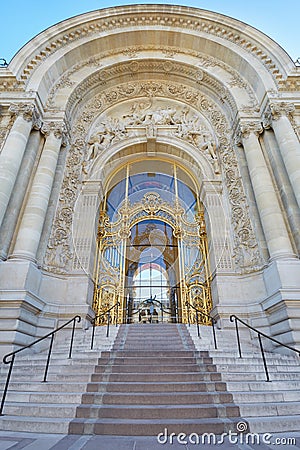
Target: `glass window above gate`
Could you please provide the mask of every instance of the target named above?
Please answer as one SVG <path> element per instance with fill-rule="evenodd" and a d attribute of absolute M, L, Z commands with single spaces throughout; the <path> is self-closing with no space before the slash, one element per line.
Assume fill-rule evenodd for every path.
<path fill-rule="evenodd" d="M 173 204 L 177 198 L 184 210 L 188 221 L 193 221 L 194 217 L 198 210 L 197 199 L 195 184 L 189 174 L 174 163 L 150 159 L 130 164 L 120 169 L 111 179 L 108 184 L 106 200 L 106 210 L 109 217 L 112 222 L 118 221 L 118 209 L 127 198 L 131 205 L 141 202 L 145 194 L 152 192 L 158 194 L 162 201 Z"/>

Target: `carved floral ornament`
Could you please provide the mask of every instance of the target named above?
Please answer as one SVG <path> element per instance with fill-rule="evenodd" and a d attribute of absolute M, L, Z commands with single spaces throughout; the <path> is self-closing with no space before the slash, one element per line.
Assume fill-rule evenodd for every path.
<path fill-rule="evenodd" d="M 47 137 L 48 136 L 53 135 L 56 139 L 61 140 L 61 145 L 65 147 L 68 143 L 68 139 L 67 130 L 65 123 L 60 121 L 47 121 L 45 122 L 44 122 L 41 128 L 41 132 Z"/>
<path fill-rule="evenodd" d="M 132 78 L 135 73 L 152 73 L 161 74 L 165 78 L 165 73 L 170 71 L 173 77 L 185 78 L 192 87 L 197 88 L 199 84 L 206 86 L 209 90 L 213 91 L 221 103 L 225 103 L 228 107 L 233 117 L 236 116 L 237 108 L 244 111 L 248 111 L 252 109 L 259 111 L 259 108 L 255 94 L 251 87 L 237 72 L 221 61 L 214 58 L 199 54 L 193 56 L 186 52 L 191 59 L 189 64 L 177 61 L 172 61 L 161 59 L 150 59 L 146 58 L 139 60 L 118 62 L 103 68 L 104 58 L 100 59 L 98 67 L 93 58 L 92 69 L 90 75 L 86 77 L 86 71 L 84 74 L 85 79 L 78 84 L 78 81 L 72 81 L 71 75 L 80 70 L 86 65 L 91 66 L 90 60 L 83 62 L 81 66 L 75 65 L 72 69 L 68 70 L 51 90 L 47 102 L 47 108 L 53 110 L 58 109 L 64 106 L 55 104 L 55 97 L 59 90 L 68 88 L 63 97 L 69 96 L 67 110 L 71 110 L 77 102 L 83 98 L 88 90 L 93 89 L 97 86 L 103 87 L 104 86 L 115 85 L 120 75 Z M 236 101 L 231 90 L 234 88 L 242 91 L 242 96 L 246 101 L 246 105 L 241 105 L 237 106 Z M 218 79 L 215 75 L 213 71 L 207 68 L 221 67 L 223 80 Z M 79 73 L 76 80 L 80 79 Z M 77 84 L 73 89 L 69 89 L 76 84 Z"/>
<path fill-rule="evenodd" d="M 21 103 L 17 104 L 11 104 L 9 108 L 9 113 L 14 117 L 16 117 L 21 116 L 25 121 L 30 122 L 35 122 L 38 120 L 39 116 L 35 106 L 33 103 Z"/>
<path fill-rule="evenodd" d="M 61 213 L 64 208 L 74 209 L 77 193 L 81 185 L 84 175 L 82 167 L 100 151 L 107 150 L 115 136 L 113 132 L 114 127 L 120 127 L 119 133 L 129 133 L 130 126 L 135 127 L 144 126 L 161 126 L 157 123 L 166 121 L 169 127 L 174 127 L 172 133 L 182 133 L 182 139 L 202 139 L 206 129 L 199 136 L 194 133 L 196 125 L 193 129 L 191 114 L 186 116 L 187 130 L 182 125 L 186 125 L 182 117 L 189 108 L 193 108 L 206 118 L 211 125 L 216 139 L 214 143 L 218 142 L 218 148 L 213 148 L 221 164 L 223 178 L 232 212 L 231 217 L 234 239 L 234 257 L 236 264 L 236 269 L 243 272 L 252 271 L 254 267 L 261 268 L 262 260 L 256 241 L 248 209 L 248 205 L 243 186 L 234 149 L 230 139 L 231 131 L 224 115 L 212 101 L 198 90 L 176 83 L 145 81 L 146 82 L 127 83 L 105 90 L 90 100 L 82 109 L 72 130 L 72 141 L 66 162 L 66 167 L 57 209 L 45 258 L 45 269 L 58 273 L 69 272 L 72 253 L 72 235 L 71 220 L 65 220 Z M 116 123 L 112 118 L 103 124 L 99 124 L 101 132 L 89 135 L 93 123 L 107 108 L 129 99 L 133 100 L 132 109 L 122 123 Z M 145 97 L 149 100 L 157 98 L 163 98 L 167 101 L 176 100 L 187 105 L 180 110 L 173 111 L 167 107 L 159 111 L 140 106 Z M 176 117 L 181 117 L 181 123 L 177 123 Z M 70 257 L 61 259 L 62 253 Z M 212 136 L 208 136 L 208 142 L 211 142 Z M 86 143 L 87 136 L 89 140 L 87 148 Z M 148 111 L 149 117 L 144 113 Z"/>
<path fill-rule="evenodd" d="M 122 50 L 122 54 L 130 53 L 135 55 L 140 54 L 150 51 L 170 57 L 169 55 L 181 54 L 185 57 L 191 58 L 191 64 L 182 64 L 177 61 L 161 60 L 156 62 L 152 61 L 144 62 L 146 61 L 124 61 L 122 65 L 119 64 L 113 67 L 103 68 L 103 61 L 111 56 L 120 57 L 120 49 L 114 49 L 103 52 L 99 56 L 91 58 L 76 64 L 66 71 L 52 88 L 48 97 L 46 108 L 55 109 L 55 97 L 59 90 L 73 87 L 76 83 L 72 78 L 73 75 L 83 69 L 89 68 L 93 71 L 97 68 L 97 73 L 91 76 L 77 87 L 72 95 L 73 99 L 69 100 L 69 106 L 70 108 L 77 98 L 81 98 L 89 87 L 98 82 L 106 84 L 108 80 L 120 72 L 129 74 L 139 70 L 145 70 L 149 72 L 160 70 L 162 73 L 171 71 L 173 75 L 177 74 L 181 76 L 184 75 L 197 84 L 206 84 L 215 90 L 219 99 L 223 101 L 228 101 L 232 110 L 235 110 L 235 103 L 229 94 L 229 90 L 233 87 L 238 88 L 244 91 L 249 99 L 248 103 L 239 109 L 247 111 L 251 108 L 259 110 L 255 93 L 249 84 L 241 76 L 237 71 L 222 61 L 216 58 L 194 50 L 175 47 L 153 45 L 131 46 L 127 53 Z M 228 88 L 221 86 L 220 82 L 210 75 L 209 70 L 218 67 L 229 77 L 227 84 Z"/>

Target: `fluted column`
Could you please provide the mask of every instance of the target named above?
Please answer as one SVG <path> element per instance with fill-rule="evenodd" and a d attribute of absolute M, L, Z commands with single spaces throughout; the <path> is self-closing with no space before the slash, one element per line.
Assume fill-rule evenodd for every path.
<path fill-rule="evenodd" d="M 26 146 L 33 123 L 33 121 L 37 119 L 37 114 L 33 104 L 22 104 L 16 105 L 11 105 L 10 109 L 10 113 L 17 116 L 4 145 L 0 157 L 0 225 L 1 225 L 19 170 L 22 161 Z"/>
<path fill-rule="evenodd" d="M 293 114 L 295 108 L 293 104 L 281 102 L 282 103 L 274 103 L 270 105 L 265 115 L 264 125 L 266 128 L 270 126 L 273 128 L 287 172 L 299 206 L 300 208 L 300 144 L 288 116 Z"/>
<path fill-rule="evenodd" d="M 262 125 L 258 122 L 241 123 L 241 136 L 253 189 L 264 233 L 269 251 L 270 257 L 274 259 L 282 257 L 295 257 L 282 213 L 279 202 L 276 195 L 272 181 L 258 138 L 259 134 L 263 131 Z"/>
<path fill-rule="evenodd" d="M 61 146 L 65 144 L 64 139 L 65 128 L 62 122 L 52 122 L 44 124 L 41 131 L 45 134 L 46 138 L 44 146 L 34 179 L 32 185 L 28 199 L 20 225 L 12 257 L 29 259 L 35 261 L 48 206 L 56 169 L 59 154 Z"/>

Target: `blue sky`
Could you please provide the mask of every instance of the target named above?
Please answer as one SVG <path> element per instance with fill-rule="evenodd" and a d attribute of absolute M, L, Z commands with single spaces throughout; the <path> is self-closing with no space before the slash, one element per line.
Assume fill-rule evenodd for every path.
<path fill-rule="evenodd" d="M 195 0 L 161 1 L 157 0 L 140 2 L 131 1 L 93 0 L 50 0 L 46 1 L 38 0 L 4 0 L 0 5 L 0 58 L 4 58 L 9 62 L 15 53 L 30 39 L 51 25 L 75 15 L 97 9 L 119 5 L 144 3 L 177 4 L 192 6 L 221 13 L 243 21 L 257 28 L 278 42 L 289 54 L 295 61 L 300 55 L 300 0 Z"/>

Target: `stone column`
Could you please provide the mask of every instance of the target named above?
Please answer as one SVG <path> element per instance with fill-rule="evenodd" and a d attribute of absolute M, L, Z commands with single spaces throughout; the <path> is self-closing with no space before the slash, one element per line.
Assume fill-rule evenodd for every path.
<path fill-rule="evenodd" d="M 275 103 L 271 104 L 265 115 L 264 125 L 265 127 L 272 126 L 280 149 L 285 166 L 299 206 L 300 208 L 300 143 L 291 124 L 289 117 L 294 112 L 295 108 L 293 104 L 281 102 L 282 103 Z"/>
<path fill-rule="evenodd" d="M 35 162 L 42 142 L 42 138 L 39 130 L 35 129 L 31 133 L 28 140 L 26 149 L 16 182 L 2 223 L 0 237 L 0 259 L 6 259 L 12 240 L 26 193 L 27 187 L 33 171 Z"/>
<path fill-rule="evenodd" d="M 14 249 L 12 256 L 14 258 L 23 258 L 35 261 L 47 210 L 55 174 L 59 154 L 61 147 L 64 143 L 63 141 L 65 130 L 62 122 L 51 122 L 44 124 L 41 131 L 45 134 L 46 138 L 44 146 L 36 173 L 32 185 L 21 222 Z"/>
<path fill-rule="evenodd" d="M 32 104 L 22 104 L 16 105 L 11 105 L 10 109 L 10 113 L 16 116 L 16 118 L 14 123 L 3 147 L 0 157 L 0 225 L 1 225 L 19 170 L 23 157 L 33 122 L 37 117 L 34 105 Z"/>
<path fill-rule="evenodd" d="M 264 156 L 258 138 L 259 134 L 263 131 L 262 125 L 258 122 L 241 123 L 241 135 L 251 181 L 256 201 L 270 256 L 273 259 L 284 257 L 295 257 L 280 206 Z"/>

